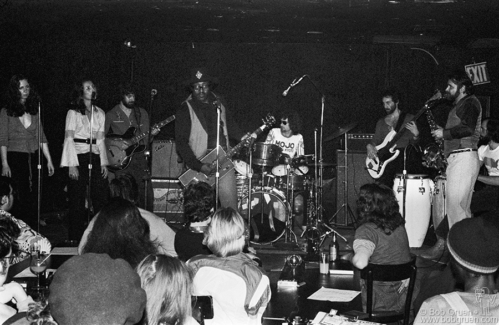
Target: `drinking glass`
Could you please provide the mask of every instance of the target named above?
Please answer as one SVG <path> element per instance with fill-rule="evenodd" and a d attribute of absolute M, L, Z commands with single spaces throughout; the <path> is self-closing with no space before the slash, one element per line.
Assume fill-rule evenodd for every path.
<path fill-rule="evenodd" d="M 47 259 L 48 255 L 40 253 L 41 252 L 35 252 L 31 254 L 30 267 L 31 272 L 37 276 L 37 284 L 36 289 L 39 290 L 43 287 L 40 286 L 40 274 L 46 270 L 47 268 Z"/>

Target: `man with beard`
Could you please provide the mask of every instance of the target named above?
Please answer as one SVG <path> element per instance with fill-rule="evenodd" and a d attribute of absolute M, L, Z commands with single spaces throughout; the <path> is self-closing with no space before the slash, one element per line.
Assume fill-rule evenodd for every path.
<path fill-rule="evenodd" d="M 148 115 L 145 109 L 135 106 L 136 92 L 131 83 L 126 83 L 120 86 L 120 103 L 106 113 L 105 130 L 105 134 L 123 135 L 130 127 L 135 127 L 135 135 L 149 131 L 150 124 Z M 151 183 L 146 181 L 148 174 L 148 165 L 144 151 L 135 153 L 126 169 L 114 171 L 115 177 L 127 173 L 133 176 L 139 186 L 139 199 L 138 206 L 144 209 L 148 210 L 152 209 L 153 191 Z M 132 143 L 124 139 L 120 144 L 122 150 L 126 150 Z M 149 136 L 146 136 L 137 144 L 147 146 L 149 142 Z M 159 133 L 159 129 L 153 129 L 150 134 L 153 136 Z M 145 197 L 145 186 L 148 185 L 148 197 L 146 201 Z"/>
<path fill-rule="evenodd" d="M 375 147 L 382 144 L 387 136 L 392 130 L 398 132 L 405 128 L 411 132 L 405 132 L 396 143 L 396 149 L 400 151 L 399 156 L 392 161 L 385 164 L 385 169 L 383 173 L 376 181 L 392 188 L 396 174 L 401 173 L 404 169 L 404 156 L 407 157 L 405 169 L 410 173 L 415 174 L 421 167 L 421 157 L 413 150 L 407 149 L 405 156 L 404 152 L 409 145 L 417 143 L 419 139 L 419 131 L 415 122 L 411 121 L 414 116 L 399 109 L 399 96 L 397 92 L 391 88 L 382 93 L 382 101 L 387 115 L 383 118 L 379 119 L 376 125 L 375 134 L 371 142 L 367 146 L 367 154 L 369 159 L 378 159 L 378 149 Z"/>
<path fill-rule="evenodd" d="M 437 243 L 427 251 L 420 255 L 424 258 L 431 259 L 439 258 L 444 253 L 448 230 L 456 223 L 461 220 L 472 216 L 470 207 L 474 186 L 479 172 L 480 162 L 477 152 L 477 145 L 479 140 L 481 128 L 481 105 L 478 99 L 473 95 L 474 91 L 472 83 L 464 71 L 449 75 L 445 96 L 449 100 L 453 102 L 454 107 L 449 113 L 445 128 L 439 127 L 432 132 L 434 139 L 444 139 L 444 153 L 447 158 L 448 165 L 446 171 L 447 182 L 445 192 L 448 222 L 442 221 L 436 231 Z"/>

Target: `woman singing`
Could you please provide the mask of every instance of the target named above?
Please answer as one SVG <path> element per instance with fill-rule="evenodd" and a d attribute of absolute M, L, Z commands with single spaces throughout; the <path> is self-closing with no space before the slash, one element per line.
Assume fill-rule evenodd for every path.
<path fill-rule="evenodd" d="M 65 137 L 61 162 L 61 167 L 68 167 L 69 176 L 68 193 L 69 200 L 68 229 L 68 239 L 77 241 L 81 238 L 85 228 L 85 222 L 100 210 L 107 200 L 107 179 L 108 172 L 107 168 L 108 162 L 105 149 L 104 134 L 105 114 L 103 110 L 93 105 L 92 101 L 96 98 L 97 90 L 92 81 L 85 80 L 75 85 L 72 96 L 72 101 L 66 117 Z M 89 170 L 91 171 L 91 182 L 89 185 Z M 87 198 L 87 193 L 92 194 Z M 85 210 L 89 208 L 89 214 Z M 91 164 L 92 169 L 88 168 Z"/>
<path fill-rule="evenodd" d="M 39 131 L 39 118 L 38 111 L 39 99 L 35 92 L 31 89 L 27 78 L 21 75 L 14 75 L 10 80 L 7 96 L 6 106 L 0 112 L 0 148 L 2 167 L 2 176 L 11 177 L 19 195 L 16 214 L 33 227 L 37 226 L 37 187 L 38 175 L 37 168 L 38 160 L 36 155 L 40 141 L 42 151 L 47 161 L 48 176 L 53 176 L 54 169 L 46 137 L 41 127 Z"/>

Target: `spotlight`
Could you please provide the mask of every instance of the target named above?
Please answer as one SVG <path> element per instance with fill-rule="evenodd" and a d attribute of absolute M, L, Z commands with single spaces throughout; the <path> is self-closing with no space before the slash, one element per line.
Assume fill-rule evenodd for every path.
<path fill-rule="evenodd" d="M 130 41 L 132 40 L 126 39 L 124 42 L 124 44 L 127 48 L 134 49 L 136 48 L 136 45 L 132 45 L 134 44 Z"/>

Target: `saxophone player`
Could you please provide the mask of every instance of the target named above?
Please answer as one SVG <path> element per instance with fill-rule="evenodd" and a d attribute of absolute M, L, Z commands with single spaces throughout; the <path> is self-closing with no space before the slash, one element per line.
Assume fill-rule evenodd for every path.
<path fill-rule="evenodd" d="M 446 236 L 450 228 L 459 221 L 472 216 L 470 205 L 472 198 L 473 188 L 478 175 L 480 164 L 477 152 L 477 146 L 481 129 L 481 104 L 474 94 L 473 84 L 464 71 L 460 71 L 449 76 L 445 96 L 448 100 L 453 102 L 453 107 L 449 113 L 445 127 L 438 127 L 430 133 L 435 139 L 444 141 L 444 151 L 448 164 L 446 171 L 447 182 L 445 192 L 447 211 L 447 221 L 443 220 L 436 230 L 437 243 L 431 248 L 419 255 L 424 258 L 431 259 L 440 258 L 446 249 Z"/>

